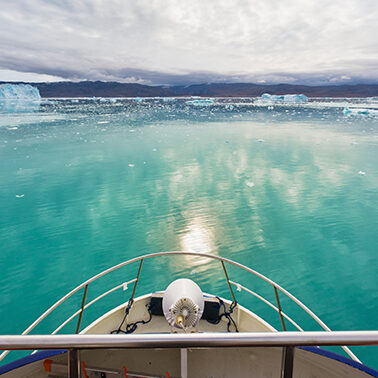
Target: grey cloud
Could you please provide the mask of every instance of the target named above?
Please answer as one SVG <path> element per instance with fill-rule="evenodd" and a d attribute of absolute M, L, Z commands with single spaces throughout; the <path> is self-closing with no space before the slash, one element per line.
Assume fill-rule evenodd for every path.
<path fill-rule="evenodd" d="M 299 0 L 254 2 L 239 0 L 231 2 L 223 0 L 184 0 L 180 2 L 169 0 L 109 0 L 105 2 L 98 0 L 53 1 L 33 0 L 0 0 L 0 69 L 47 74 L 73 80 L 103 80 L 132 81 L 150 84 L 182 84 L 217 81 L 221 82 L 252 81 L 305 83 L 366 82 L 378 82 L 378 45 L 376 40 L 378 11 L 374 0 L 327 1 L 321 0 L 303 2 Z"/>

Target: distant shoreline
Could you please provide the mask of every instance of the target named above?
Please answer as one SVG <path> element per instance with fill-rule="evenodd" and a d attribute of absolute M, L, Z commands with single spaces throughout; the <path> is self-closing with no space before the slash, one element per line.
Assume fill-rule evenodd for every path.
<path fill-rule="evenodd" d="M 267 84 L 241 83 L 234 83 L 226 84 L 222 83 L 196 84 L 184 86 L 152 86 L 129 83 L 90 81 L 84 81 L 80 82 L 46 82 L 42 83 L 22 82 L 13 82 L 10 84 L 29 84 L 38 88 L 42 98 L 64 98 L 97 97 L 186 97 L 190 96 L 213 97 L 258 97 L 265 93 L 280 95 L 285 94 L 303 94 L 309 97 L 328 98 L 353 98 L 374 97 L 378 96 L 378 84 L 333 85 L 314 86 L 286 84 Z M 4 84 L 8 82 L 0 82 L 0 84 Z"/>

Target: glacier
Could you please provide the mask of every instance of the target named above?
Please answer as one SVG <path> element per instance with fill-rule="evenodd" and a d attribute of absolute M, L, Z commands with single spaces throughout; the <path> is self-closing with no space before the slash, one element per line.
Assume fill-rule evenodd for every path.
<path fill-rule="evenodd" d="M 28 84 L 0 84 L 0 112 L 11 113 L 26 112 L 30 112 L 38 110 L 41 101 L 41 97 L 38 88 L 32 86 Z"/>
<path fill-rule="evenodd" d="M 301 103 L 307 103 L 308 101 L 308 97 L 302 94 L 294 94 L 276 95 L 272 95 L 267 93 L 263 93 L 259 100 L 265 103 L 296 103 L 294 104 Z"/>

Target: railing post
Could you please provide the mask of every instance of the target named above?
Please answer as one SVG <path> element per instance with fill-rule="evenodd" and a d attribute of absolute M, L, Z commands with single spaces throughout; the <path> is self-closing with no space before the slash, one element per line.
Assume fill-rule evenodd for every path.
<path fill-rule="evenodd" d="M 79 332 L 82 319 L 84 309 L 85 305 L 86 299 L 88 288 L 88 283 L 85 287 L 83 297 L 82 299 L 81 310 L 78 320 L 76 331 L 76 334 L 80 333 Z"/>
<path fill-rule="evenodd" d="M 79 354 L 79 350 L 77 349 L 69 349 L 68 352 L 68 378 L 79 378 L 80 376 L 80 367 Z"/>
<path fill-rule="evenodd" d="M 283 329 L 283 331 L 286 331 L 286 328 L 284 320 L 282 313 L 281 305 L 280 302 L 277 289 L 274 285 L 273 288 L 274 286 L 275 295 L 277 303 L 278 311 L 280 318 Z"/>
<path fill-rule="evenodd" d="M 233 301 L 233 303 L 237 303 L 231 286 L 227 272 L 223 261 L 221 260 L 222 265 L 223 269 L 226 279 L 228 285 L 230 290 Z"/>
<path fill-rule="evenodd" d="M 294 353 L 295 347 L 291 346 L 286 346 L 284 347 L 283 348 L 282 358 L 281 373 L 281 378 L 292 378 L 293 376 L 294 357 Z"/>
<path fill-rule="evenodd" d="M 134 285 L 132 294 L 130 299 L 129 302 L 132 302 L 135 294 L 136 290 L 140 275 L 143 262 L 143 259 L 141 259 L 140 264 L 138 270 L 137 277 Z"/>

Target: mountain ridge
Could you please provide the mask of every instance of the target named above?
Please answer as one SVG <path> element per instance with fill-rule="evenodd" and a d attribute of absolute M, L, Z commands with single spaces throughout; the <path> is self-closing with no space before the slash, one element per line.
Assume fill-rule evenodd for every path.
<path fill-rule="evenodd" d="M 50 97 L 58 98 L 65 97 L 165 97 L 188 96 L 225 97 L 253 97 L 260 96 L 264 93 L 280 95 L 285 94 L 303 94 L 309 97 L 369 97 L 378 96 L 378 84 L 329 85 L 315 86 L 291 84 L 223 83 L 194 84 L 183 86 L 151 86 L 134 83 L 106 82 L 100 81 L 87 81 L 75 82 L 64 81 L 60 82 L 43 82 L 39 83 L 25 82 L 13 82 L 9 84 L 29 84 L 38 88 L 41 96 L 45 98 Z M 10 83 L 1 81 L 0 84 Z"/>

